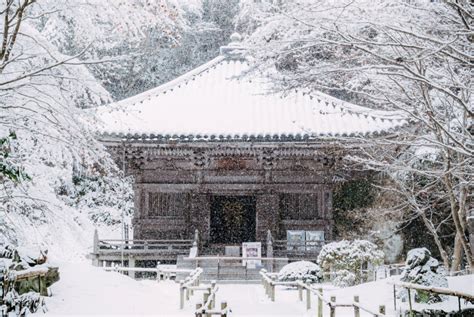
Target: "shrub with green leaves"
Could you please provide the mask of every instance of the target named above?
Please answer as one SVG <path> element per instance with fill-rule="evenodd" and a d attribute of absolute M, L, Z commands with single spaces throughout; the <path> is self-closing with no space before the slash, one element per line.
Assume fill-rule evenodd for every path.
<path fill-rule="evenodd" d="M 324 272 L 334 272 L 342 270 L 346 270 L 354 274 L 358 280 L 362 280 L 361 272 L 361 268 L 367 267 L 369 264 L 373 266 L 379 265 L 383 263 L 384 253 L 378 249 L 377 245 L 371 242 L 364 240 L 357 240 L 351 241 L 343 240 L 338 242 L 334 242 L 324 245 L 318 257 L 317 262 L 318 264 Z"/>

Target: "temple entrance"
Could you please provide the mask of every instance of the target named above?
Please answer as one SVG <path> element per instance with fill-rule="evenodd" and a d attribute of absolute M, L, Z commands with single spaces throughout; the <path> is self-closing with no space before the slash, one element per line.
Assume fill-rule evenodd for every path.
<path fill-rule="evenodd" d="M 211 215 L 210 234 L 211 242 L 221 244 L 225 243 L 232 244 L 238 244 L 245 242 L 255 241 L 256 231 L 256 202 L 255 197 L 249 196 L 211 196 Z"/>

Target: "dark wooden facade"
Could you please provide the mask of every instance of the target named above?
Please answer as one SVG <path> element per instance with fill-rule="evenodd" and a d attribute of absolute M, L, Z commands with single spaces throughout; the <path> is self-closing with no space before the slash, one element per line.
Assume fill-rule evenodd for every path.
<path fill-rule="evenodd" d="M 338 164 L 342 158 L 342 153 L 323 143 L 299 141 L 290 142 L 214 141 L 178 142 L 174 141 L 150 142 L 128 141 L 124 142 L 104 141 L 120 165 L 135 177 L 135 212 L 133 221 L 134 239 L 191 239 L 196 228 L 200 231 L 202 242 L 206 245 L 213 241 L 211 234 L 213 201 L 229 198 L 230 203 L 240 202 L 239 197 L 246 197 L 246 205 L 254 205 L 247 213 L 254 213 L 252 223 L 245 223 L 251 235 L 255 240 L 265 242 L 268 229 L 276 239 L 286 239 L 286 230 L 315 230 L 324 231 L 326 240 L 332 239 L 332 190 L 335 173 L 339 172 Z"/>

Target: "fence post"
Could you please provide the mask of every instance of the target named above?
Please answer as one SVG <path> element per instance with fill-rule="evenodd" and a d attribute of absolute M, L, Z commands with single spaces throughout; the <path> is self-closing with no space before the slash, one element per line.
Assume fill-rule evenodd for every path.
<path fill-rule="evenodd" d="M 311 309 L 311 292 L 308 284 L 308 287 L 306 289 L 306 306 L 307 310 Z"/>
<path fill-rule="evenodd" d="M 299 280 L 297 281 L 298 295 L 299 301 L 303 301 L 303 289 L 301 283 L 303 282 Z"/>
<path fill-rule="evenodd" d="M 182 281 L 180 281 L 180 309 L 183 309 L 184 307 L 184 282 Z"/>
<path fill-rule="evenodd" d="M 394 310 L 395 312 L 397 308 L 396 301 L 396 286 L 394 283 L 393 287 L 393 291 L 394 303 Z"/>
<path fill-rule="evenodd" d="M 358 306 L 354 306 L 354 316 L 356 317 L 360 317 L 360 308 Z M 355 303 L 359 303 L 359 296 L 354 296 L 354 301 Z"/>
<path fill-rule="evenodd" d="M 202 317 L 202 313 L 200 311 L 201 307 L 202 309 L 202 305 L 201 303 L 197 303 L 196 306 L 196 311 L 195 316 L 198 317 Z"/>
<path fill-rule="evenodd" d="M 323 293 L 323 289 L 320 287 L 318 290 L 320 296 L 318 296 L 318 317 L 323 317 L 323 303 L 322 299 Z"/>
<path fill-rule="evenodd" d="M 188 286 L 189 286 L 188 282 L 186 288 L 185 293 L 185 297 L 188 302 L 190 298 L 190 291 Z"/>
<path fill-rule="evenodd" d="M 221 316 L 223 317 L 227 317 L 227 303 L 228 302 L 224 301 L 222 302 L 221 303 L 221 313 L 222 313 Z M 225 313 L 222 312 L 224 312 L 225 310 Z"/>
<path fill-rule="evenodd" d="M 204 304 L 207 303 L 208 299 L 210 295 L 210 289 L 208 287 L 208 291 L 209 291 L 208 293 L 204 292 L 206 293 L 203 293 L 203 302 Z M 209 307 L 205 307 L 204 305 L 203 309 L 204 309 L 205 316 L 209 316 L 208 315 L 206 312 L 208 308 Z"/>
<path fill-rule="evenodd" d="M 385 310 L 386 312 L 385 307 L 385 305 L 380 305 L 379 308 L 379 312 L 381 316 L 385 316 Z"/>
<path fill-rule="evenodd" d="M 210 304 L 211 304 L 211 309 L 214 309 L 215 305 L 215 299 L 216 293 L 214 292 L 212 292 L 212 296 Z M 213 291 L 216 286 L 216 281 L 214 280 L 212 281 L 211 282 L 211 290 Z"/>
<path fill-rule="evenodd" d="M 331 296 L 330 301 L 330 317 L 335 317 L 335 311 L 336 307 L 335 306 L 336 302 L 336 298 L 335 296 Z"/>
<path fill-rule="evenodd" d="M 275 278 L 276 277 L 272 276 L 270 284 L 271 288 L 271 299 L 274 303 L 275 299 L 275 284 L 273 283 L 275 279 Z"/>
<path fill-rule="evenodd" d="M 412 304 L 411 293 L 409 288 L 407 288 L 408 293 L 409 305 L 409 309 L 410 317 L 411 317 L 415 316 L 413 315 Z"/>

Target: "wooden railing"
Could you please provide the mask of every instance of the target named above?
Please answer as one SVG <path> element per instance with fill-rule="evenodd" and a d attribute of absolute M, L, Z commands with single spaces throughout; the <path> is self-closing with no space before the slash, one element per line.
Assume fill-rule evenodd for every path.
<path fill-rule="evenodd" d="M 124 251 L 128 253 L 138 253 L 161 252 L 179 253 L 186 254 L 188 253 L 193 244 L 193 240 L 99 240 L 97 244 L 97 251 L 101 253 L 112 253 Z"/>
<path fill-rule="evenodd" d="M 220 309 L 216 309 L 216 294 L 219 289 L 214 280 L 207 292 L 203 293 L 203 298 L 202 302 L 196 304 L 195 316 L 200 317 L 204 316 L 209 317 L 215 315 L 222 317 L 226 317 L 229 311 L 226 301 L 221 302 Z"/>
<path fill-rule="evenodd" d="M 262 278 L 262 282 L 267 296 L 269 296 L 272 301 L 275 301 L 275 294 L 276 286 L 280 285 L 285 286 L 294 286 L 298 291 L 298 296 L 300 301 L 303 301 L 303 290 L 306 290 L 306 308 L 311 310 L 311 295 L 318 297 L 318 304 L 317 317 L 323 317 L 323 308 L 324 304 L 328 305 L 330 310 L 330 317 L 336 317 L 336 307 L 352 307 L 354 310 L 354 317 L 360 317 L 360 310 L 365 311 L 373 316 L 385 316 L 385 305 L 379 305 L 379 311 L 376 312 L 367 307 L 360 304 L 359 300 L 359 296 L 354 296 L 354 301 L 351 303 L 336 303 L 336 296 L 331 296 L 330 301 L 323 297 L 323 287 L 316 289 L 309 284 L 304 283 L 301 281 L 276 281 L 277 275 L 276 273 L 268 273 L 263 269 L 259 272 Z"/>
<path fill-rule="evenodd" d="M 228 312 L 227 302 L 223 301 L 220 309 L 216 309 L 216 294 L 219 289 L 215 281 L 212 281 L 210 285 L 200 285 L 201 275 L 203 271 L 202 268 L 196 268 L 185 279 L 180 281 L 180 309 L 183 309 L 186 301 L 198 291 L 203 291 L 203 297 L 202 301 L 196 304 L 195 315 L 197 317 L 217 315 L 217 316 L 226 317 Z"/>
<path fill-rule="evenodd" d="M 447 288 L 438 287 L 430 286 L 426 286 L 412 283 L 400 282 L 391 282 L 387 282 L 393 285 L 394 306 L 394 310 L 398 309 L 397 308 L 397 300 L 396 287 L 406 288 L 408 292 L 409 310 L 409 315 L 414 316 L 413 306 L 412 302 L 412 298 L 410 290 L 420 291 L 442 295 L 452 296 L 458 298 L 458 309 L 460 313 L 462 309 L 461 304 L 461 299 L 463 299 L 467 302 L 474 303 L 474 294 L 471 294 L 454 290 Z"/>
<path fill-rule="evenodd" d="M 157 281 L 169 279 L 173 276 L 176 276 L 177 273 L 190 273 L 194 271 L 190 269 L 180 269 L 164 267 L 157 265 L 156 268 L 151 268 L 129 267 L 123 267 L 116 264 L 109 267 L 103 266 L 104 271 L 125 272 L 141 272 L 156 273 L 156 277 Z"/>
<path fill-rule="evenodd" d="M 183 309 L 184 307 L 185 300 L 189 300 L 191 295 L 193 295 L 195 290 L 207 290 L 207 287 L 200 287 L 200 277 L 203 271 L 202 268 L 198 267 L 190 272 L 189 276 L 185 278 L 186 279 L 180 281 L 180 309 Z"/>

